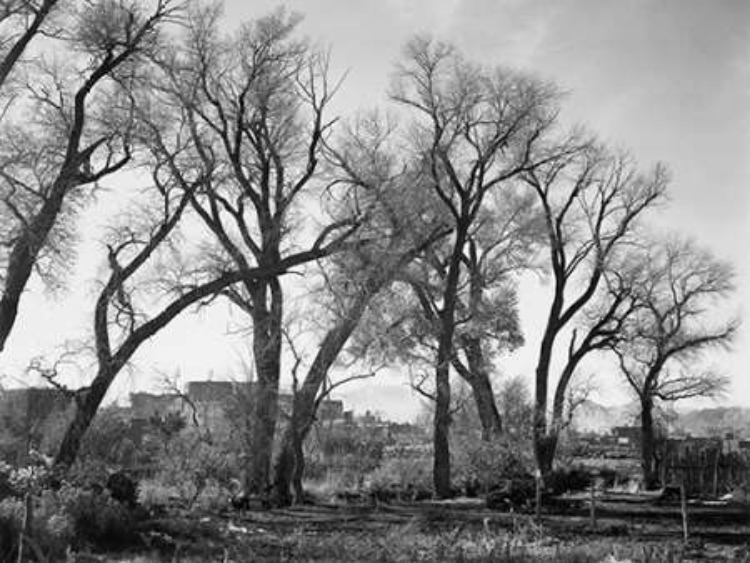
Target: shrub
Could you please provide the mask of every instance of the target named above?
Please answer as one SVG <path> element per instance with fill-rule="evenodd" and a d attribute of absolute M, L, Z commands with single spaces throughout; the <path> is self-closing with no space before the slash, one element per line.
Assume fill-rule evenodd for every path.
<path fill-rule="evenodd" d="M 506 480 L 522 477 L 531 473 L 534 466 L 530 448 L 521 443 L 509 440 L 498 440 L 490 442 L 474 439 L 466 439 L 454 444 L 453 467 L 455 481 L 467 488 L 478 488 L 479 492 L 486 493 L 491 490 L 504 485 Z"/>
<path fill-rule="evenodd" d="M 72 530 L 72 534 L 77 544 L 88 543 L 101 548 L 120 548 L 132 543 L 138 539 L 134 529 L 135 521 L 131 512 L 125 507 L 114 499 L 106 492 L 99 492 L 74 488 L 64 487 L 59 493 L 59 498 L 65 515 Z"/>
<path fill-rule="evenodd" d="M 23 507 L 19 500 L 12 499 L 7 499 L 0 502 L 0 561 L 15 561 L 18 539 L 20 532 L 23 513 Z"/>
<path fill-rule="evenodd" d="M 418 458 L 392 458 L 387 460 L 367 477 L 369 494 L 381 500 L 410 499 L 423 498 L 431 495 L 432 487 L 432 460 L 423 456 Z"/>
<path fill-rule="evenodd" d="M 554 496 L 573 491 L 581 491 L 590 487 L 592 480 L 592 476 L 589 471 L 579 467 L 573 467 L 571 468 L 563 468 L 552 471 L 545 481 L 545 492 Z"/>

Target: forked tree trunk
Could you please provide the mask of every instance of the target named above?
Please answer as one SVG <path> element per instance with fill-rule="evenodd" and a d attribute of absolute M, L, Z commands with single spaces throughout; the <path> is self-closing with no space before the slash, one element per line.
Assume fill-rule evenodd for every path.
<path fill-rule="evenodd" d="M 361 318 L 367 304 L 371 298 L 371 294 L 360 296 L 344 319 L 340 320 L 337 326 L 326 335 L 300 389 L 295 393 L 292 416 L 283 434 L 280 449 L 274 464 L 274 495 L 276 503 L 285 506 L 292 502 L 290 487 L 294 484 L 295 492 L 295 502 L 301 502 L 301 480 L 304 467 L 303 444 L 313 424 L 316 412 L 318 395 L 332 365 Z"/>
<path fill-rule="evenodd" d="M 482 430 L 482 439 L 487 442 L 503 434 L 502 419 L 496 403 L 491 381 L 485 365 L 480 342 L 478 338 L 466 338 L 463 347 L 466 354 L 468 366 L 468 373 L 459 369 L 459 374 L 463 376 L 471 388 Z"/>
<path fill-rule="evenodd" d="M 388 267 L 375 269 L 366 282 L 362 291 L 355 299 L 348 311 L 326 335 L 321 345 L 300 389 L 295 393 L 292 417 L 283 435 L 280 450 L 274 465 L 274 493 L 276 502 L 281 505 L 288 505 L 291 501 L 290 486 L 294 486 L 295 502 L 301 502 L 303 493 L 301 483 L 304 467 L 303 444 L 314 422 L 317 398 L 329 371 L 360 321 L 370 302 L 385 285 L 391 281 L 398 271 L 412 260 L 427 245 L 431 243 L 434 237 L 430 237 L 425 243 L 407 253 Z"/>

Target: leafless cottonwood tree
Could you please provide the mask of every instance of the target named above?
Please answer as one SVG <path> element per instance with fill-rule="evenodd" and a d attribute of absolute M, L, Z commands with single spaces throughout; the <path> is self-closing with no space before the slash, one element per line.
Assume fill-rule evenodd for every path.
<path fill-rule="evenodd" d="M 337 87 L 328 80 L 328 56 L 293 36 L 299 18 L 281 11 L 243 25 L 233 38 L 222 37 L 218 31 L 219 13 L 215 7 L 197 10 L 189 20 L 187 38 L 181 53 L 170 64 L 175 93 L 191 124 L 191 142 L 198 158 L 215 169 L 210 182 L 194 194 L 190 205 L 215 238 L 215 267 L 248 272 L 254 268 L 281 271 L 280 265 L 294 257 L 311 256 L 294 248 L 304 244 L 315 253 L 328 241 L 343 241 L 357 228 L 359 219 L 347 217 L 317 229 L 310 217 L 302 212 L 308 196 L 319 194 L 317 178 L 323 143 L 334 122 L 325 116 Z M 279 276 L 269 275 L 235 285 L 225 293 L 252 321 L 253 354 L 257 383 L 252 412 L 253 421 L 249 447 L 251 454 L 246 474 L 246 493 L 266 494 L 269 488 L 272 451 L 277 422 L 284 310 L 284 290 Z"/>
<path fill-rule="evenodd" d="M 464 266 L 458 289 L 455 339 L 451 362 L 454 369 L 470 386 L 484 440 L 490 440 L 502 433 L 502 418 L 496 404 L 492 381 L 492 362 L 499 354 L 511 351 L 524 343 L 517 311 L 516 273 L 531 267 L 539 237 L 539 217 L 533 196 L 508 187 L 501 192 L 491 194 L 482 212 L 473 225 L 462 261 Z M 412 365 L 421 364 L 436 351 L 439 300 L 445 284 L 446 264 L 450 256 L 451 244 L 447 240 L 444 244 L 432 246 L 399 276 L 399 282 L 407 287 L 406 295 L 412 299 L 406 306 L 401 302 L 395 307 L 379 312 L 377 322 L 380 339 L 390 341 L 386 345 L 394 350 L 401 360 Z M 426 378 L 416 377 L 417 390 L 434 400 L 434 394 L 425 388 Z"/>
<path fill-rule="evenodd" d="M 435 209 L 428 190 L 419 171 L 413 163 L 401 162 L 391 140 L 393 127 L 376 116 L 368 116 L 359 120 L 340 143 L 343 147 L 329 150 L 330 159 L 336 168 L 334 180 L 347 186 L 344 200 L 337 203 L 343 216 L 360 215 L 366 218 L 355 236 L 360 243 L 332 258 L 325 273 L 330 300 L 331 326 L 326 332 L 301 386 L 296 390 L 291 419 L 283 434 L 280 450 L 274 465 L 274 494 L 280 505 L 291 502 L 290 485 L 300 480 L 304 463 L 302 446 L 315 420 L 315 414 L 324 386 L 330 372 L 374 298 L 405 268 L 420 254 L 450 232 Z"/>
<path fill-rule="evenodd" d="M 524 179 L 536 195 L 543 211 L 546 228 L 549 268 L 552 278 L 553 293 L 537 359 L 535 386 L 534 440 L 536 461 L 543 476 L 552 469 L 569 385 L 578 365 L 591 351 L 603 348 L 621 324 L 624 312 L 630 307 L 627 297 L 627 284 L 612 283 L 620 288 L 620 295 L 602 307 L 596 300 L 621 250 L 631 242 L 639 219 L 664 198 L 667 181 L 666 171 L 659 165 L 650 174 L 639 174 L 628 156 L 613 154 L 592 142 L 564 157 L 550 162 L 524 174 Z M 552 418 L 550 422 L 548 397 L 554 348 L 566 337 L 565 328 L 571 328 L 577 321 L 586 325 L 581 334 L 572 331 L 554 395 Z M 597 304 L 596 314 L 590 308 Z"/>
<path fill-rule="evenodd" d="M 470 385 L 482 430 L 482 439 L 488 441 L 503 433 L 502 415 L 498 409 L 492 384 L 492 359 L 503 353 L 511 351 L 523 344 L 523 336 L 518 315 L 517 274 L 532 267 L 540 237 L 540 217 L 533 198 L 506 188 L 502 194 L 491 193 L 490 203 L 480 215 L 469 239 L 463 260 L 467 277 L 461 289 L 458 305 L 459 315 L 455 347 L 458 353 L 453 354 L 452 364 L 459 375 Z M 435 299 L 428 303 L 422 294 L 420 301 L 426 314 L 437 310 Z M 439 266 L 435 272 L 445 271 Z"/>
<path fill-rule="evenodd" d="M 126 166 L 132 157 L 132 89 L 138 87 L 141 64 L 161 47 L 160 29 L 175 16 L 177 5 L 170 0 L 159 0 L 150 8 L 139 1 L 96 0 L 80 3 L 61 24 L 68 28 L 56 38 L 54 48 L 64 49 L 70 55 L 66 61 L 38 57 L 38 64 L 27 64 L 29 75 L 24 104 L 16 103 L 11 115 L 6 116 L 0 125 L 0 279 L 3 283 L 0 298 L 0 353 L 4 347 L 16 320 L 21 296 L 35 268 L 49 282 L 67 266 L 73 251 L 74 213 L 92 190 L 85 189 Z M 55 2 L 17 2 L 10 5 L 28 10 L 31 24 L 19 15 L 13 17 L 25 29 L 6 55 L 6 64 L 18 64 L 22 43 L 28 34 L 39 33 L 41 21 L 54 6 Z"/>
<path fill-rule="evenodd" d="M 418 38 L 409 43 L 395 78 L 392 98 L 407 114 L 413 116 L 412 151 L 422 156 L 425 175 L 450 215 L 453 225 L 453 244 L 446 267 L 445 285 L 439 300 L 439 335 L 435 366 L 434 468 L 433 477 L 436 494 L 442 498 L 451 496 L 449 437 L 450 419 L 450 372 L 454 347 L 457 300 L 465 252 L 472 226 L 479 215 L 487 194 L 536 166 L 537 152 L 556 119 L 558 93 L 551 86 L 522 74 L 502 69 L 489 71 L 467 61 L 448 45 Z"/>
<path fill-rule="evenodd" d="M 198 158 L 191 137 L 191 124 L 180 106 L 171 105 L 171 99 L 160 108 L 154 100 L 158 90 L 148 90 L 143 94 L 150 101 L 140 100 L 138 106 L 140 145 L 148 148 L 149 156 L 142 156 L 140 163 L 151 170 L 152 184 L 146 190 L 145 201 L 131 213 L 124 213 L 110 234 L 107 243 L 107 264 L 109 274 L 97 298 L 94 311 L 94 338 L 96 358 L 96 372 L 89 385 L 75 392 L 76 404 L 74 416 L 65 433 L 55 460 L 59 467 L 66 467 L 74 462 L 83 437 L 113 381 L 143 343 L 155 335 L 182 312 L 191 306 L 212 298 L 236 284 L 283 274 L 291 268 L 322 257 L 335 250 L 335 244 L 317 244 L 313 248 L 284 257 L 275 263 L 245 268 L 209 269 L 177 248 L 185 235 L 196 236 L 194 228 L 182 236 L 181 228 L 198 192 L 208 189 L 215 176 L 218 164 Z"/>
<path fill-rule="evenodd" d="M 640 283 L 635 289 L 636 311 L 626 321 L 620 336 L 612 342 L 611 348 L 617 355 L 623 375 L 639 400 L 642 438 L 642 466 L 645 486 L 649 489 L 657 487 L 659 475 L 655 445 L 654 409 L 659 402 L 671 402 L 687 398 L 715 396 L 726 388 L 728 380 L 716 372 L 701 365 L 700 359 L 706 351 L 730 345 L 740 325 L 736 319 L 722 319 L 715 309 L 734 289 L 732 267 L 690 241 L 672 238 L 652 245 L 642 255 L 644 273 Z"/>

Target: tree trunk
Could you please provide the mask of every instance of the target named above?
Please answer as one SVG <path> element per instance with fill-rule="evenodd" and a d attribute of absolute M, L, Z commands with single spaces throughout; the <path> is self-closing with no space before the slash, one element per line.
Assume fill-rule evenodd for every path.
<path fill-rule="evenodd" d="M 249 458 L 249 466 L 245 478 L 245 493 L 265 496 L 269 492 L 271 464 L 278 411 L 278 400 L 281 358 L 283 298 L 279 281 L 275 279 L 268 282 L 259 282 L 251 294 L 253 309 L 253 348 L 257 378 L 252 399 L 252 426 L 250 431 Z M 267 301 L 270 293 L 270 305 Z"/>
<path fill-rule="evenodd" d="M 546 427 L 537 456 L 538 463 L 538 467 L 544 476 L 550 473 L 553 467 L 560 435 L 564 428 L 565 424 L 565 401 L 569 384 L 575 372 L 575 370 L 582 356 L 576 356 L 571 359 L 565 367 L 561 375 L 555 390 L 553 401 L 551 422 L 548 425 L 545 420 Z"/>
<path fill-rule="evenodd" d="M 451 419 L 451 403 L 450 370 L 453 358 L 453 337 L 455 329 L 455 313 L 463 250 L 467 237 L 466 226 L 459 223 L 447 274 L 442 307 L 439 316 L 440 326 L 435 377 L 435 405 L 433 447 L 434 451 L 433 482 L 435 493 L 438 498 L 448 498 L 452 495 L 451 484 L 451 467 L 449 439 Z"/>
<path fill-rule="evenodd" d="M 433 481 L 436 497 L 441 498 L 449 498 L 451 494 L 451 473 L 449 436 L 451 420 L 450 356 L 452 352 L 452 332 L 444 323 L 438 351 L 436 377 L 434 428 L 433 444 L 434 450 Z"/>
<path fill-rule="evenodd" d="M 559 439 L 559 434 L 555 432 L 548 432 L 537 441 L 536 450 L 538 468 L 542 476 L 545 478 L 550 474 L 553 468 L 556 451 Z"/>
<path fill-rule="evenodd" d="M 317 397 L 330 369 L 353 332 L 359 323 L 370 301 L 404 264 L 409 262 L 416 254 L 416 249 L 403 257 L 389 268 L 381 268 L 372 273 L 365 286 L 346 313 L 326 335 L 321 345 L 300 389 L 295 393 L 292 417 L 283 434 L 280 450 L 274 465 L 274 494 L 276 502 L 281 505 L 287 505 L 291 502 L 290 486 L 295 486 L 295 503 L 301 500 L 301 480 L 304 467 L 303 444 L 312 426 L 317 406 Z"/>
<path fill-rule="evenodd" d="M 55 458 L 55 466 L 66 469 L 74 463 L 80 449 L 81 444 L 86 432 L 90 426 L 109 388 L 120 368 L 114 367 L 100 367 L 100 368 L 89 389 L 84 396 L 78 399 L 73 419 L 69 424 L 64 435 Z"/>
<path fill-rule="evenodd" d="M 5 276 L 5 283 L 0 301 L 0 353 L 4 350 L 5 344 L 11 332 L 17 317 L 20 299 L 31 275 L 38 256 L 48 237 L 60 212 L 64 198 L 72 184 L 58 179 L 50 194 L 38 212 L 24 229 L 22 233 L 14 243 L 11 251 Z M 71 172 L 63 171 L 61 177 Z"/>
<path fill-rule="evenodd" d="M 653 490 L 659 488 L 659 479 L 656 461 L 655 440 L 655 431 L 653 417 L 653 402 L 649 399 L 643 399 L 641 402 L 641 447 L 642 465 L 644 484 L 645 490 Z"/>
<path fill-rule="evenodd" d="M 467 382 L 471 388 L 482 430 L 482 439 L 489 442 L 494 438 L 502 435 L 503 429 L 501 416 L 497 407 L 490 377 L 486 369 L 479 338 L 464 338 L 463 349 L 466 355 L 469 370 L 463 369 L 457 365 L 457 371 Z"/>
<path fill-rule="evenodd" d="M 539 360 L 536 370 L 535 393 L 533 420 L 533 430 L 534 452 L 538 470 L 545 476 L 551 469 L 550 449 L 547 444 L 548 440 L 547 426 L 548 386 L 549 368 L 551 360 L 552 337 L 548 329 L 542 343 Z"/>

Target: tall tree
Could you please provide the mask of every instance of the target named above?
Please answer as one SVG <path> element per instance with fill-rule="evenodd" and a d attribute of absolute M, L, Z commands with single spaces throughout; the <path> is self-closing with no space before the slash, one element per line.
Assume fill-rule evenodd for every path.
<path fill-rule="evenodd" d="M 368 116 L 357 121 L 356 126 L 340 142 L 341 148 L 330 150 L 336 181 L 349 186 L 345 199 L 337 204 L 344 216 L 361 215 L 366 218 L 356 235 L 359 244 L 333 257 L 325 272 L 331 322 L 302 383 L 296 390 L 291 418 L 285 430 L 274 468 L 275 499 L 283 505 L 291 502 L 290 485 L 301 480 L 304 463 L 302 446 L 314 423 L 316 410 L 324 391 L 324 383 L 372 301 L 386 287 L 420 254 L 450 231 L 443 226 L 441 214 L 435 209 L 434 200 L 413 162 L 403 161 L 395 156 L 398 152 L 393 145 L 393 126 L 375 116 Z"/>
<path fill-rule="evenodd" d="M 651 244 L 642 257 L 644 265 L 643 275 L 634 292 L 637 308 L 625 323 L 620 337 L 613 341 L 611 348 L 617 355 L 623 375 L 638 399 L 640 405 L 642 465 L 645 486 L 648 490 L 658 486 L 659 474 L 655 435 L 654 412 L 659 402 L 672 402 L 688 398 L 713 396 L 723 391 L 728 383 L 727 379 L 711 369 L 703 368 L 699 360 L 706 351 L 731 344 L 740 324 L 736 319 L 722 320 L 716 308 L 734 289 L 732 267 L 690 241 L 673 238 L 659 243 Z"/>
<path fill-rule="evenodd" d="M 21 296 L 35 268 L 48 282 L 65 269 L 73 250 L 73 214 L 91 191 L 84 188 L 123 168 L 131 159 L 133 149 L 132 89 L 138 87 L 142 63 L 161 48 L 161 27 L 176 13 L 172 0 L 159 0 L 150 10 L 137 1 L 98 0 L 81 4 L 65 23 L 71 29 L 58 40 L 69 53 L 81 53 L 62 65 L 41 65 L 33 70 L 24 111 L 14 107 L 13 115 L 2 121 L 0 152 L 0 277 L 2 284 L 0 299 L 0 353 L 16 321 Z M 25 6 L 33 15 L 27 32 L 39 33 L 36 19 L 44 16 L 55 4 L 47 1 L 32 11 L 33 2 L 19 2 L 12 5 Z M 17 65 L 12 47 L 5 60 Z"/>
<path fill-rule="evenodd" d="M 325 116 L 336 87 L 328 82 L 328 56 L 293 37 L 299 18 L 281 11 L 241 26 L 235 37 L 223 39 L 218 32 L 219 11 L 215 8 L 197 10 L 190 19 L 184 52 L 169 63 L 175 93 L 191 123 L 191 142 L 198 158 L 215 170 L 210 182 L 191 199 L 191 206 L 216 240 L 213 256 L 217 269 L 281 271 L 280 265 L 293 256 L 302 255 L 294 247 L 314 239 L 313 250 L 330 238 L 345 237 L 357 228 L 357 218 L 349 217 L 317 229 L 308 219 L 311 194 L 320 195 L 317 180 L 323 142 L 334 122 Z M 257 383 L 252 410 L 252 427 L 245 487 L 248 493 L 267 494 L 270 484 L 271 458 L 277 421 L 284 310 L 284 291 L 279 275 L 248 279 L 225 293 L 252 321 L 252 345 Z"/>
<path fill-rule="evenodd" d="M 216 172 L 214 163 L 207 163 L 198 158 L 189 140 L 190 124 L 182 113 L 183 121 L 179 121 L 180 107 L 172 114 L 151 102 L 148 115 L 142 115 L 141 145 L 149 148 L 150 158 L 141 158 L 140 165 L 150 168 L 152 183 L 143 193 L 143 200 L 130 212 L 123 212 L 106 240 L 108 275 L 95 303 L 93 328 L 96 372 L 89 384 L 73 392 L 75 407 L 73 418 L 67 427 L 55 459 L 56 466 L 66 468 L 74 462 L 84 436 L 114 380 L 142 345 L 164 328 L 178 315 L 194 304 L 213 298 L 238 283 L 250 283 L 270 276 L 279 277 L 291 268 L 323 257 L 337 249 L 338 239 L 327 243 L 321 238 L 310 249 L 291 254 L 271 265 L 218 270 L 204 267 L 200 260 L 192 260 L 185 252 L 177 250 L 184 235 L 180 228 L 197 192 L 207 188 Z"/>
<path fill-rule="evenodd" d="M 484 440 L 490 440 L 502 433 L 502 416 L 496 405 L 492 382 L 492 362 L 499 354 L 511 351 L 524 343 L 518 315 L 517 290 L 517 273 L 532 266 L 539 237 L 539 221 L 534 198 L 513 188 L 507 188 L 501 192 L 491 194 L 473 228 L 462 259 L 464 267 L 457 298 L 457 317 L 452 367 L 470 386 Z M 409 356 L 419 349 L 434 349 L 439 332 L 416 330 L 407 338 L 403 332 L 411 323 L 402 324 L 410 314 L 423 318 L 417 324 L 435 328 L 441 293 L 444 287 L 450 244 L 432 246 L 401 278 L 408 284 L 414 296 L 413 307 L 399 308 L 402 321 L 391 318 L 386 322 L 401 324 L 400 331 L 383 327 L 384 337 L 394 339 L 399 348 L 409 348 Z M 420 388 L 426 381 L 416 378 Z"/>
<path fill-rule="evenodd" d="M 469 240 L 464 258 L 467 280 L 458 304 L 462 316 L 457 337 L 457 352 L 453 358 L 453 366 L 471 387 L 482 430 L 482 437 L 486 442 L 503 433 L 502 417 L 494 399 L 491 360 L 500 352 L 508 352 L 523 344 L 523 337 L 517 310 L 517 274 L 532 268 L 540 238 L 540 217 L 533 197 L 506 188 L 502 194 L 495 193 L 479 218 L 474 232 Z"/>
<path fill-rule="evenodd" d="M 549 267 L 552 277 L 553 293 L 537 359 L 535 386 L 534 442 L 537 465 L 543 477 L 551 470 L 563 419 L 562 415 L 569 386 L 577 367 L 590 352 L 604 347 L 621 322 L 623 309 L 629 307 L 625 292 L 621 291 L 619 297 L 602 307 L 597 301 L 609 271 L 620 253 L 632 240 L 638 219 L 663 199 L 667 182 L 666 171 L 658 165 L 651 174 L 639 174 L 627 155 L 612 154 L 600 146 L 590 143 L 573 152 L 525 174 L 524 179 L 536 195 L 541 206 L 546 227 Z M 572 331 L 554 395 L 553 415 L 550 421 L 548 397 L 555 345 L 568 336 L 564 329 L 571 329 L 576 322 L 587 325 L 582 334 Z"/>
<path fill-rule="evenodd" d="M 397 71 L 392 97 L 401 107 L 414 115 L 412 149 L 423 158 L 424 172 L 432 187 L 450 215 L 453 228 L 453 243 L 446 266 L 445 284 L 439 300 L 438 320 L 439 334 L 435 363 L 434 465 L 433 477 L 436 494 L 443 498 L 451 495 L 449 434 L 450 422 L 450 372 L 454 349 L 457 301 L 466 246 L 487 194 L 534 167 L 537 153 L 547 132 L 555 122 L 557 93 L 554 88 L 530 77 L 503 69 L 489 71 L 467 61 L 450 46 L 418 37 L 407 45 L 404 59 Z"/>

